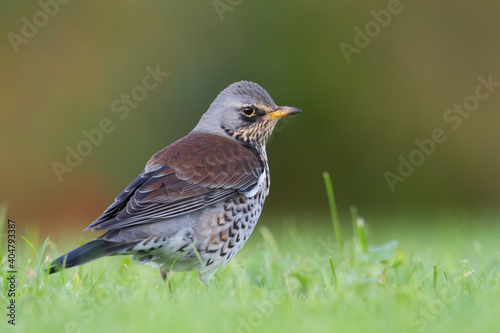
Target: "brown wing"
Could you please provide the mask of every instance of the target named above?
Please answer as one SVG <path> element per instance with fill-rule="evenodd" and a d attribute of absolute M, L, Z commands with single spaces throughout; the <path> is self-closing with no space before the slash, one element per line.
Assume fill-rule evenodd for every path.
<path fill-rule="evenodd" d="M 175 142 L 154 155 L 136 180 L 129 185 L 115 200 L 113 204 L 96 220 L 87 229 L 97 230 L 106 229 L 111 230 L 139 224 L 156 222 L 195 211 L 226 199 L 251 190 L 258 182 L 259 176 L 264 172 L 264 168 L 257 154 L 240 144 L 229 139 L 211 134 L 196 133 L 187 136 Z"/>

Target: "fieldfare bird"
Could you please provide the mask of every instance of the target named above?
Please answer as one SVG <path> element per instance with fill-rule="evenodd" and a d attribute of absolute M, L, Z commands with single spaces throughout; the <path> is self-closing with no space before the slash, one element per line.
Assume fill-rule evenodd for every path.
<path fill-rule="evenodd" d="M 220 268 L 228 263 L 242 247 L 252 232 L 261 213 L 265 199 L 269 192 L 270 176 L 265 146 L 279 118 L 301 112 L 298 108 L 276 105 L 268 93 L 257 83 L 241 81 L 230 85 L 219 94 L 196 126 L 189 134 L 153 155 L 140 174 L 115 200 L 102 215 L 84 230 L 108 230 L 103 235 L 60 257 L 52 262 L 48 272 L 53 273 L 61 269 L 80 265 L 107 255 L 131 255 L 137 263 L 151 263 L 159 267 L 161 278 L 166 279 L 169 270 L 180 271 L 198 270 L 201 280 L 207 280 Z"/>

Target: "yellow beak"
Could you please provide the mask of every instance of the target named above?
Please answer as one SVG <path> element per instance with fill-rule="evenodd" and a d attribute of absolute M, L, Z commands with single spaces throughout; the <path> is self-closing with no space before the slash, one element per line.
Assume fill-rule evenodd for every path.
<path fill-rule="evenodd" d="M 285 106 L 279 106 L 273 111 L 268 113 L 267 115 L 270 119 L 279 118 L 286 116 L 287 116 L 302 112 L 303 111 L 297 108 Z"/>

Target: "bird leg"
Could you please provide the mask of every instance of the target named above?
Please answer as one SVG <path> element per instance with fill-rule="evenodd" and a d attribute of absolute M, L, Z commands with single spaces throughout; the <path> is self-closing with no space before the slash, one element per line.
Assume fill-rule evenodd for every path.
<path fill-rule="evenodd" d="M 207 275 L 203 273 L 202 274 L 200 270 L 198 270 L 198 275 L 200 282 L 204 285 L 207 290 L 209 290 L 208 279 L 209 281 L 209 275 Z"/>
<path fill-rule="evenodd" d="M 160 265 L 159 268 L 159 273 L 164 282 L 167 284 L 170 292 L 174 292 L 173 291 L 169 278 L 168 270 L 167 270 L 162 266 L 164 265 Z"/>
<path fill-rule="evenodd" d="M 169 282 L 167 281 L 168 277 L 168 271 L 162 266 L 164 265 L 160 265 L 159 268 L 159 273 L 164 282 Z"/>

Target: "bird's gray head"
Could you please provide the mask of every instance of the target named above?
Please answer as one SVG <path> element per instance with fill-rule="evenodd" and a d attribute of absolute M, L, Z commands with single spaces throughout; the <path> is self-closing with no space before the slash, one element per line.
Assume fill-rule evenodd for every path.
<path fill-rule="evenodd" d="M 301 110 L 295 108 L 284 106 L 277 106 L 266 90 L 259 85 L 255 83 L 247 81 L 240 81 L 230 85 L 220 93 L 200 120 L 192 132 L 200 132 L 211 133 L 223 136 L 229 136 L 236 140 L 259 147 L 263 147 L 277 122 L 281 117 L 301 112 Z"/>

